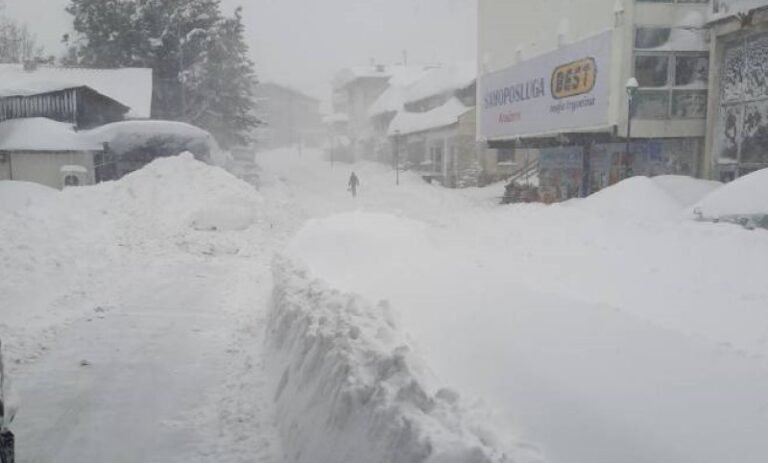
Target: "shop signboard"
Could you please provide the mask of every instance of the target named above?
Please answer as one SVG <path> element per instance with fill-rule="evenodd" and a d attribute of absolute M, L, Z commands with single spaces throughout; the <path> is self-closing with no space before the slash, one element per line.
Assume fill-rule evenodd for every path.
<path fill-rule="evenodd" d="M 612 43 L 613 32 L 608 31 L 582 41 L 494 73 L 486 75 L 480 78 L 479 112 L 480 116 L 479 133 L 482 138 L 488 140 L 500 140 L 521 137 L 609 127 L 609 108 Z"/>

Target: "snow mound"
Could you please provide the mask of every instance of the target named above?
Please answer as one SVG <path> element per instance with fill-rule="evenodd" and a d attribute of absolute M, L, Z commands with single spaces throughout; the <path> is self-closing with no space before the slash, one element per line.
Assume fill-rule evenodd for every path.
<path fill-rule="evenodd" d="M 58 196 L 59 191 L 37 183 L 18 181 L 0 181 L 0 211 L 11 213 L 26 209 L 35 206 L 43 205 L 51 202 Z"/>
<path fill-rule="evenodd" d="M 107 213 L 112 210 L 120 210 L 121 227 L 138 232 L 143 236 L 166 236 L 183 232 L 187 229 L 202 230 L 244 230 L 258 220 L 263 201 L 260 195 L 253 187 L 221 169 L 196 160 L 190 152 L 177 156 L 157 159 L 142 169 L 128 175 L 119 181 L 101 184 L 89 189 L 69 190 L 65 192 L 78 196 L 83 203 L 89 203 L 93 209 Z"/>
<path fill-rule="evenodd" d="M 700 211 L 704 217 L 717 217 L 731 215 L 768 214 L 768 169 L 763 169 L 740 178 L 714 191 L 695 205 L 693 209 Z"/>
<path fill-rule="evenodd" d="M 629 218 L 643 220 L 655 220 L 673 217 L 680 212 L 681 206 L 665 189 L 648 177 L 637 176 L 627 179 L 608 188 L 602 190 L 582 200 L 577 200 L 566 203 L 601 216 L 615 218 Z"/>
<path fill-rule="evenodd" d="M 419 375 L 419 361 L 401 335 L 393 314 L 387 303 L 371 304 L 357 296 L 330 290 L 285 257 L 276 257 L 273 266 L 275 285 L 272 311 L 268 331 L 276 377 L 280 377 L 275 394 L 278 427 L 286 453 L 296 463 L 336 463 L 346 461 L 363 461 L 371 463 L 406 462 L 452 463 L 469 462 L 536 461 L 534 451 L 520 446 L 519 455 L 506 454 L 498 448 L 497 439 L 489 430 L 473 424 L 462 407 L 457 393 L 444 388 L 431 395 Z"/>
<path fill-rule="evenodd" d="M 652 178 L 653 182 L 684 207 L 690 206 L 694 204 L 723 185 L 721 182 L 698 179 L 686 176 L 665 175 Z"/>

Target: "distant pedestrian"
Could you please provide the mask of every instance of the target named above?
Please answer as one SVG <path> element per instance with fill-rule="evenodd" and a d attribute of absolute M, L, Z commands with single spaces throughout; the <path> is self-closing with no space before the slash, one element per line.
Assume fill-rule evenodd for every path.
<path fill-rule="evenodd" d="M 360 184 L 360 182 L 354 171 L 353 171 L 349 179 L 348 186 L 348 191 L 350 191 L 351 192 L 353 197 L 356 197 L 357 191 L 357 189 Z"/>

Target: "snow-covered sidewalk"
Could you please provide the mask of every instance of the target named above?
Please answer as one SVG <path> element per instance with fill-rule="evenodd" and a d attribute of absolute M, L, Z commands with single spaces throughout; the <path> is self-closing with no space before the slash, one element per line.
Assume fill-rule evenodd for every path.
<path fill-rule="evenodd" d="M 20 406 L 15 426 L 18 462 L 136 462 L 155 461 L 280 462 L 282 449 L 274 427 L 272 405 L 263 367 L 264 333 L 272 286 L 270 265 L 273 249 L 285 238 L 261 216 L 262 197 L 251 187 L 223 171 L 184 157 L 162 160 L 118 182 L 60 192 L 25 184 L 4 183 L 0 192 L 4 196 L 0 234 L 3 278 L 0 294 L 0 330 Z"/>

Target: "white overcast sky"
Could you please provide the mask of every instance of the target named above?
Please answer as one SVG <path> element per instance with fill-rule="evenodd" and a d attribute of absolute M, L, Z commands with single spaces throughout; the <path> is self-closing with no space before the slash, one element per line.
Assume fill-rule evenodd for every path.
<path fill-rule="evenodd" d="M 221 0 L 225 11 L 229 13 L 237 5 L 243 5 L 251 52 L 260 80 L 285 83 L 324 99 L 328 98 L 330 81 L 335 71 L 346 66 L 368 63 L 372 58 L 381 63 L 400 62 L 403 49 L 408 51 L 409 61 L 426 63 L 474 60 L 476 39 L 476 0 Z M 69 0 L 5 0 L 7 16 L 29 24 L 49 53 L 59 55 L 61 34 L 69 31 L 71 19 L 63 10 Z"/>

